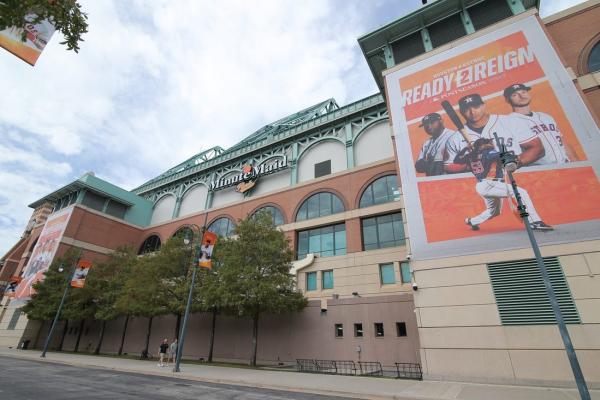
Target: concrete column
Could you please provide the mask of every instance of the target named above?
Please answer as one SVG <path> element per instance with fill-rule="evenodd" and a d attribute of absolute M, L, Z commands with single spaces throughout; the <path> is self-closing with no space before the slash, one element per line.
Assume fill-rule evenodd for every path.
<path fill-rule="evenodd" d="M 346 227 L 346 252 L 349 253 L 359 252 L 362 251 L 362 236 L 360 218 L 355 218 L 347 220 L 345 223 Z"/>
<path fill-rule="evenodd" d="M 346 140 L 345 143 L 346 147 L 347 163 L 347 168 L 350 169 L 354 167 L 355 166 L 354 157 L 353 137 L 352 130 L 352 126 L 349 122 L 345 127 Z"/>
<path fill-rule="evenodd" d="M 471 34 L 475 32 L 475 28 L 469 15 L 467 10 L 465 8 L 460 14 L 461 20 L 467 34 Z"/>
<path fill-rule="evenodd" d="M 425 50 L 427 52 L 433 50 L 433 46 L 427 29 L 426 27 L 423 27 L 420 31 Z"/>
<path fill-rule="evenodd" d="M 514 16 L 515 15 L 526 11 L 524 6 L 521 0 L 507 0 L 507 2 Z"/>

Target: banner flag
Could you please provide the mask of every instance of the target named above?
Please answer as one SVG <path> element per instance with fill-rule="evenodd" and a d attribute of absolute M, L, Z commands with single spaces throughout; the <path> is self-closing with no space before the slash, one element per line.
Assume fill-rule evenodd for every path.
<path fill-rule="evenodd" d="M 202 243 L 200 250 L 200 256 L 198 262 L 199 267 L 211 269 L 212 267 L 212 255 L 214 247 L 217 241 L 217 235 L 212 232 L 207 231 L 203 234 Z"/>
<path fill-rule="evenodd" d="M 49 20 L 44 20 L 36 24 L 28 23 L 22 28 L 12 27 L 0 31 L 0 46 L 29 64 L 34 66 L 39 57 L 55 31 L 54 25 Z M 36 14 L 31 14 L 26 17 L 27 20 L 32 21 L 36 18 Z M 26 34 L 26 39 L 24 43 L 21 39 L 24 30 Z"/>
<path fill-rule="evenodd" d="M 83 288 L 85 284 L 85 281 L 90 269 L 92 266 L 92 262 L 88 260 L 79 260 L 77 268 L 74 273 L 71 282 L 71 287 L 76 288 Z"/>

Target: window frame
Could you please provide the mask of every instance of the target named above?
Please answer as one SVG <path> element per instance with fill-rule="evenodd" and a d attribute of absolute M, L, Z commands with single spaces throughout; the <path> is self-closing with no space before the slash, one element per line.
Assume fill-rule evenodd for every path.
<path fill-rule="evenodd" d="M 269 212 L 272 218 L 274 226 L 278 226 L 283 225 L 286 223 L 282 211 L 277 207 L 273 205 L 268 204 L 263 206 L 262 206 L 255 210 L 251 215 L 251 217 L 253 217 L 258 213 L 264 210 L 265 211 Z M 281 221 L 281 223 L 277 223 L 277 217 L 279 217 Z M 272 213 L 271 210 L 275 210 Z"/>
<path fill-rule="evenodd" d="M 230 217 L 226 216 L 222 216 L 213 220 L 207 228 L 207 231 L 214 233 L 221 237 L 226 237 L 224 238 L 230 237 L 234 235 L 235 227 L 235 223 Z M 225 235 L 221 235 L 220 231 L 218 232 L 213 229 L 213 227 L 218 221 L 221 226 L 223 220 L 227 220 L 229 222 L 228 223 L 225 229 L 226 230 Z"/>
<path fill-rule="evenodd" d="M 334 274 L 333 269 L 329 269 L 327 270 L 322 270 L 321 273 L 321 284 L 322 290 L 330 290 L 334 288 Z M 325 275 L 330 273 L 331 275 L 330 279 L 331 285 L 330 287 L 325 287 L 326 278 L 325 280 Z"/>
<path fill-rule="evenodd" d="M 306 276 L 306 291 L 316 291 L 318 287 L 317 280 L 317 271 L 316 271 L 305 272 Z M 309 284 L 310 278 L 308 277 L 314 277 L 314 288 L 309 288 Z"/>
<path fill-rule="evenodd" d="M 341 255 L 345 255 L 347 250 L 347 239 L 345 222 L 302 230 L 297 232 L 296 259 L 301 259 L 312 253 L 317 254 L 321 257 L 325 257 Z M 324 248 L 323 245 L 329 243 L 329 238 L 325 235 L 330 235 L 331 248 Z M 317 240 L 318 242 L 318 250 L 317 248 Z M 311 243 L 311 237 L 313 241 Z"/>
<path fill-rule="evenodd" d="M 375 322 L 374 324 L 374 328 L 375 338 L 381 338 L 385 337 L 385 333 L 384 324 L 383 322 Z M 379 325 L 381 328 L 381 334 L 378 333 L 378 329 Z"/>
<path fill-rule="evenodd" d="M 396 322 L 396 329 L 397 337 L 407 337 L 408 335 L 407 329 L 406 322 Z"/>
<path fill-rule="evenodd" d="M 344 334 L 343 323 L 335 323 L 334 326 L 334 334 L 335 338 L 343 338 L 344 336 Z"/>
<path fill-rule="evenodd" d="M 381 286 L 386 285 L 396 284 L 395 269 L 395 263 L 393 262 L 389 262 L 387 263 L 383 263 L 379 264 L 379 268 L 380 282 Z M 383 268 L 386 267 L 390 267 L 391 265 L 392 273 L 392 277 L 393 281 L 387 283 L 384 279 Z"/>
<path fill-rule="evenodd" d="M 364 336 L 364 328 L 362 323 L 354 323 L 354 337 L 357 338 L 363 338 Z M 360 335 L 358 334 L 359 332 L 358 326 L 360 326 Z"/>
<path fill-rule="evenodd" d="M 346 209 L 344 202 L 341 197 L 334 193 L 327 191 L 321 191 L 311 195 L 304 200 L 298 208 L 294 221 L 297 222 L 343 213 Z M 320 207 L 323 201 L 321 198 L 324 194 L 330 197 L 328 199 L 329 207 L 329 211 Z M 316 209 L 308 207 L 312 204 L 313 208 L 316 204 Z"/>
<path fill-rule="evenodd" d="M 394 192 L 394 186 L 396 191 L 399 191 L 398 176 L 394 173 L 381 176 L 369 183 L 365 189 L 363 190 L 359 199 L 358 208 L 364 208 L 387 203 L 398 201 Z M 375 201 L 375 191 L 376 185 L 385 179 L 385 183 L 386 193 L 385 200 L 379 201 Z M 370 197 L 370 201 L 366 196 Z"/>
<path fill-rule="evenodd" d="M 403 262 L 400 262 L 400 271 L 401 283 L 406 284 L 412 283 L 412 274 L 409 262 L 405 261 L 401 261 Z"/>
<path fill-rule="evenodd" d="M 142 255 L 152 253 L 157 251 L 161 249 L 162 244 L 162 240 L 160 238 L 157 234 L 150 234 L 142 243 L 138 251 L 138 255 Z M 152 238 L 156 238 L 155 242 L 153 246 L 149 245 L 151 244 L 150 239 L 154 239 Z M 151 251 L 149 248 L 152 247 Z"/>
<path fill-rule="evenodd" d="M 404 229 L 404 221 L 402 217 L 402 212 L 397 211 L 392 213 L 370 216 L 361 219 L 361 228 L 362 250 L 365 251 L 374 250 L 393 247 L 404 246 L 406 245 L 406 233 Z M 401 238 L 396 238 L 392 241 L 381 241 L 380 236 L 382 236 L 380 230 L 386 223 L 391 223 L 392 232 L 394 232 L 394 224 L 399 223 Z M 370 242 L 367 244 L 365 240 L 365 229 L 373 226 L 375 227 L 375 232 L 376 242 Z M 378 222 L 385 217 L 391 217 L 391 221 L 387 222 Z M 374 225 L 365 225 L 366 222 L 370 222 L 375 221 Z M 394 220 L 395 215 L 399 215 L 399 221 Z"/>

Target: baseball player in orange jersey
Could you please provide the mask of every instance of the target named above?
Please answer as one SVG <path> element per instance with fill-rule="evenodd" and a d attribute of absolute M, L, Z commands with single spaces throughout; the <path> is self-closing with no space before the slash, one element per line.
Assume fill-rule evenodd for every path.
<path fill-rule="evenodd" d="M 489 114 L 486 109 L 485 103 L 479 94 L 470 94 L 459 99 L 459 111 L 466 120 L 465 130 L 473 143 L 480 138 L 493 139 L 495 132 L 504 142 L 508 151 L 513 151 L 517 157 L 519 166 L 528 165 L 536 161 L 544 155 L 544 148 L 540 139 L 528 129 L 524 122 L 520 124 L 516 123 L 507 116 L 503 115 Z M 458 173 L 468 171 L 467 165 L 454 163 L 455 156 L 463 149 L 469 145 L 463 136 L 457 132 L 451 136 L 446 144 L 444 168 L 447 173 Z"/>
<path fill-rule="evenodd" d="M 532 112 L 530 107 L 531 101 L 531 97 L 529 92 L 531 88 L 521 83 L 517 83 L 507 87 L 504 91 L 504 97 L 511 106 L 514 112 L 508 115 L 514 121 L 519 124 L 526 123 L 531 132 L 538 136 L 543 144 L 545 153 L 543 157 L 532 163 L 532 165 L 557 164 L 567 163 L 574 158 L 567 154 L 573 152 L 566 146 L 561 133 L 555 120 L 548 114 L 541 112 Z"/>

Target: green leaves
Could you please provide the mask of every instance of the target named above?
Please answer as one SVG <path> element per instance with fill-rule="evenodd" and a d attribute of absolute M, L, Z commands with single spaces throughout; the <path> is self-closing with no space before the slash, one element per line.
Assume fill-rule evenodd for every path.
<path fill-rule="evenodd" d="M 57 31 L 63 34 L 64 40 L 60 44 L 66 45 L 68 50 L 79 51 L 79 43 L 83 41 L 82 37 L 88 30 L 87 15 L 82 11 L 79 3 L 75 0 L 2 0 L 0 3 L 0 30 L 15 27 L 19 28 L 24 27 L 27 23 L 31 23 L 35 24 L 47 19 L 53 24 Z M 22 40 L 25 41 L 26 34 L 24 30 Z M 36 16 L 32 20 L 30 17 L 32 14 Z"/>

